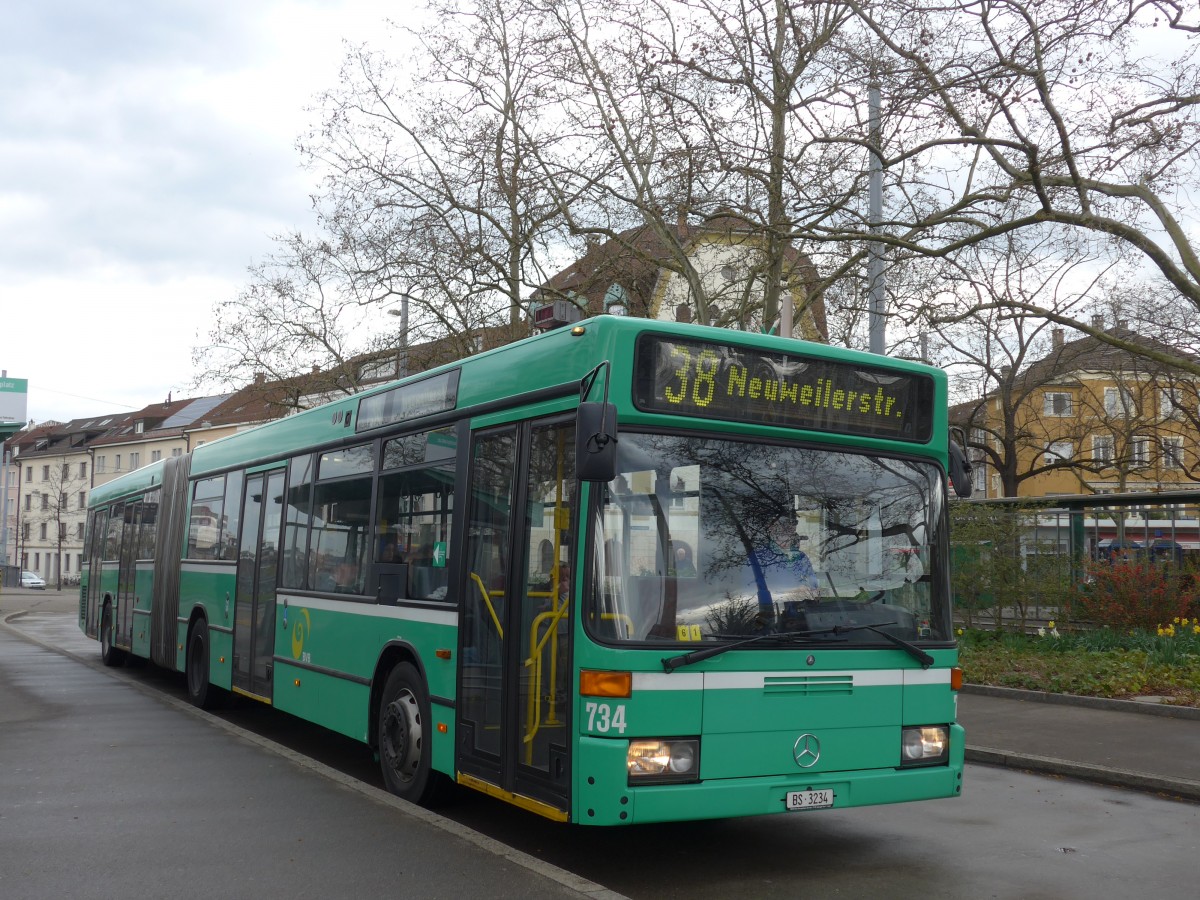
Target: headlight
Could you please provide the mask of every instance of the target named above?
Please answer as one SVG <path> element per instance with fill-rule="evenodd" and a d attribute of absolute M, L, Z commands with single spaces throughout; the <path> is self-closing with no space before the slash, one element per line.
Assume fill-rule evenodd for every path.
<path fill-rule="evenodd" d="M 940 726 L 920 726 L 903 728 L 901 734 L 901 766 L 921 766 L 945 764 L 949 759 L 949 726 Z"/>
<path fill-rule="evenodd" d="M 628 777 L 631 783 L 650 783 L 692 781 L 698 781 L 698 739 L 673 740 L 636 740 L 630 742 L 627 758 Z"/>

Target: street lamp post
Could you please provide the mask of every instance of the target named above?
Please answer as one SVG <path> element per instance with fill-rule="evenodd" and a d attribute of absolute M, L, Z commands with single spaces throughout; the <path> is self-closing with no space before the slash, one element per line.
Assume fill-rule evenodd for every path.
<path fill-rule="evenodd" d="M 410 295 L 406 293 L 401 293 L 401 306 L 399 310 L 395 309 L 389 309 L 387 314 L 400 317 L 400 334 L 397 367 L 398 372 L 397 377 L 402 378 L 408 375 L 409 323 L 409 305 Z"/>

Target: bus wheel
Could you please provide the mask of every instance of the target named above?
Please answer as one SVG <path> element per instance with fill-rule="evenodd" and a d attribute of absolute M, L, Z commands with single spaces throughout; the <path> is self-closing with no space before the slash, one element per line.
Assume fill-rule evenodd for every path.
<path fill-rule="evenodd" d="M 102 615 L 100 631 L 101 657 L 104 665 L 110 667 L 119 667 L 125 662 L 126 658 L 125 652 L 113 646 L 112 606 L 105 603 Z"/>
<path fill-rule="evenodd" d="M 188 699 L 195 706 L 202 709 L 209 709 L 215 706 L 217 690 L 209 681 L 209 636 L 207 623 L 203 618 L 195 623 L 188 637 L 186 660 L 186 678 Z"/>
<path fill-rule="evenodd" d="M 445 777 L 431 769 L 430 712 L 429 701 L 418 672 L 411 663 L 401 663 L 390 672 L 382 694 L 378 719 L 378 745 L 381 768 L 386 788 L 402 798 L 421 805 L 431 805 L 436 801 L 445 783 Z"/>

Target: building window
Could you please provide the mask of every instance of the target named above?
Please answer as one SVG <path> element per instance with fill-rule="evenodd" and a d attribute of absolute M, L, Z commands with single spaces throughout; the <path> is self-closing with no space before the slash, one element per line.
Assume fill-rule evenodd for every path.
<path fill-rule="evenodd" d="M 63 481 L 69 480 L 69 463 L 63 462 L 61 469 L 61 477 Z"/>
<path fill-rule="evenodd" d="M 67 524 L 64 522 L 59 522 L 59 540 L 66 540 L 67 536 Z"/>
<path fill-rule="evenodd" d="M 42 468 L 42 476 L 41 480 L 45 481 L 49 480 L 50 474 L 49 476 L 50 466 L 45 464 Z"/>
<path fill-rule="evenodd" d="M 25 498 L 25 511 L 31 511 L 32 509 L 31 502 L 32 504 L 32 495 L 26 493 Z"/>
<path fill-rule="evenodd" d="M 43 541 L 47 539 L 47 523 L 44 522 L 39 525 L 39 539 Z"/>
<path fill-rule="evenodd" d="M 114 472 L 121 472 L 121 454 L 115 454 L 114 468 Z"/>
<path fill-rule="evenodd" d="M 76 528 L 76 539 L 82 541 L 84 537 L 85 526 L 84 523 L 77 523 Z"/>
<path fill-rule="evenodd" d="M 1073 415 L 1073 399 L 1071 394 L 1058 392 L 1048 392 L 1044 394 L 1043 411 L 1044 416 L 1059 417 L 1068 417 Z"/>
<path fill-rule="evenodd" d="M 28 522 L 24 522 L 26 523 L 22 523 L 22 540 L 28 541 L 30 536 L 30 527 Z"/>
<path fill-rule="evenodd" d="M 1126 417 L 1134 412 L 1133 396 L 1126 388 L 1109 387 L 1104 389 L 1104 407 L 1106 415 L 1113 417 Z"/>
<path fill-rule="evenodd" d="M 131 452 L 129 455 L 129 467 L 131 471 L 140 467 L 140 452 Z"/>
<path fill-rule="evenodd" d="M 41 510 L 45 511 L 49 510 L 49 494 L 44 492 L 41 496 Z"/>
<path fill-rule="evenodd" d="M 178 457 L 182 455 L 182 448 L 172 448 L 172 457 Z"/>
<path fill-rule="evenodd" d="M 1162 418 L 1178 418 L 1182 413 L 1183 404 L 1179 389 L 1175 388 L 1165 388 L 1160 391 L 1160 406 L 1159 413 Z"/>
<path fill-rule="evenodd" d="M 1048 445 L 1044 454 L 1044 463 L 1047 465 L 1052 465 L 1073 459 L 1073 444 L 1069 441 L 1058 441 L 1053 442 Z"/>
<path fill-rule="evenodd" d="M 70 554 L 63 554 L 63 568 L 64 572 L 70 572 Z"/>
<path fill-rule="evenodd" d="M 1095 463 L 1111 464 L 1114 456 L 1114 438 L 1110 435 L 1104 435 L 1100 436 L 1093 436 L 1092 441 L 1092 458 Z"/>
<path fill-rule="evenodd" d="M 82 479 L 87 477 L 87 462 L 85 461 L 79 463 L 79 477 Z"/>
<path fill-rule="evenodd" d="M 163 453 L 159 450 L 152 450 L 150 456 L 150 462 L 152 463 L 160 461 Z"/>
<path fill-rule="evenodd" d="M 98 473 L 106 473 L 106 456 L 102 455 L 97 457 L 95 471 Z"/>
<path fill-rule="evenodd" d="M 1144 436 L 1133 436 L 1130 442 L 1130 457 L 1131 463 L 1135 466 L 1146 466 L 1150 464 L 1150 454 L 1151 438 Z"/>
<path fill-rule="evenodd" d="M 27 483 L 32 482 L 32 466 L 26 466 L 25 471 L 25 480 Z"/>
<path fill-rule="evenodd" d="M 144 420 L 140 420 L 135 423 L 135 433 L 140 434 L 144 433 L 145 425 Z"/>
<path fill-rule="evenodd" d="M 81 510 L 86 509 L 86 491 L 80 491 L 78 495 L 78 508 Z"/>
<path fill-rule="evenodd" d="M 1162 452 L 1162 464 L 1164 468 L 1179 470 L 1184 469 L 1184 439 L 1180 437 L 1164 437 L 1161 444 Z"/>

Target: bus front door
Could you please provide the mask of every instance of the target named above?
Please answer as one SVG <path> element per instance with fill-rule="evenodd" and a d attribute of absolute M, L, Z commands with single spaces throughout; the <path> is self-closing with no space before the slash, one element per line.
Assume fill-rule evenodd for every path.
<path fill-rule="evenodd" d="M 565 819 L 569 816 L 571 679 L 571 582 L 575 505 L 574 422 L 525 423 L 475 433 L 472 443 L 469 512 L 463 560 L 467 571 L 461 626 L 457 763 L 459 780 L 552 818 Z"/>
<path fill-rule="evenodd" d="M 233 644 L 232 686 L 235 690 L 269 701 L 272 697 L 272 683 L 275 625 L 275 598 L 279 542 L 283 508 L 284 470 L 248 475 L 246 479 L 241 518 L 241 532 L 237 569 Z"/>

